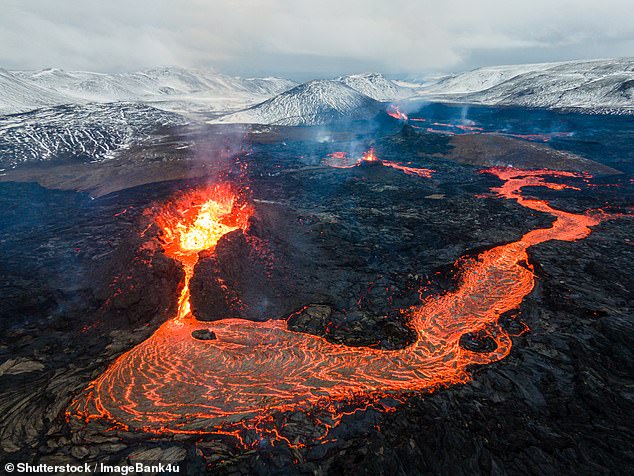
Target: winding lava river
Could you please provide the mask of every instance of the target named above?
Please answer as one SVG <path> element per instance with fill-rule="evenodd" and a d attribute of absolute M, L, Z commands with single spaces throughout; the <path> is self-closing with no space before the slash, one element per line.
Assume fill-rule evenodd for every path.
<path fill-rule="evenodd" d="M 528 260 L 527 247 L 551 240 L 575 241 L 588 237 L 591 227 L 609 217 L 601 213 L 574 214 L 554 209 L 546 201 L 523 197 L 520 190 L 528 185 L 561 189 L 569 186 L 549 181 L 548 177 L 578 177 L 578 174 L 545 170 L 529 171 L 496 168 L 485 170 L 503 180 L 502 186 L 491 190 L 497 196 L 517 201 L 521 206 L 554 216 L 553 226 L 530 231 L 517 241 L 492 248 L 475 257 L 459 261 L 461 280 L 455 290 L 427 298 L 418 306 L 405 311 L 411 316 L 410 324 L 418 336 L 413 344 L 401 350 L 386 350 L 333 344 L 321 337 L 289 330 L 285 320 L 258 322 L 229 318 L 208 323 L 196 320 L 189 307 L 189 283 L 200 250 L 212 250 L 222 235 L 238 229 L 247 230 L 251 208 L 245 204 L 239 205 L 228 187 L 219 187 L 190 193 L 166 205 L 155 219 L 163 231 L 164 253 L 182 263 L 186 277 L 179 301 L 178 315 L 166 322 L 149 338 L 118 358 L 71 403 L 67 416 L 85 421 L 99 420 L 119 428 L 162 434 L 228 434 L 239 437 L 246 429 L 274 439 L 283 439 L 274 422 L 274 415 L 289 411 L 330 415 L 328 419 L 318 419 L 327 429 L 336 425 L 347 407 L 360 408 L 378 402 L 384 397 L 404 398 L 413 392 L 426 392 L 469 380 L 468 366 L 495 362 L 507 356 L 512 345 L 510 337 L 498 324 L 499 315 L 517 308 L 534 287 L 534 276 Z M 495 350 L 485 353 L 469 351 L 458 345 L 462 334 L 485 331 L 497 344 Z M 199 340 L 192 337 L 192 330 L 207 329 L 216 335 L 216 340 Z"/>

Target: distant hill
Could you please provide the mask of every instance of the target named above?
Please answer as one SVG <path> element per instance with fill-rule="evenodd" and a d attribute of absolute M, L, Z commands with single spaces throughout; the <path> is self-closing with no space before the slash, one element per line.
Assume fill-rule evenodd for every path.
<path fill-rule="evenodd" d="M 417 90 L 419 96 L 429 99 L 491 105 L 510 105 L 532 107 L 563 108 L 580 108 L 591 111 L 602 112 L 634 112 L 634 58 L 617 59 L 507 66 L 489 67 L 445 77 L 433 84 Z"/>
<path fill-rule="evenodd" d="M 383 108 L 382 104 L 339 81 L 327 80 L 314 80 L 300 85 L 259 104 L 239 112 L 222 117 L 221 122 L 229 122 L 286 125 L 315 125 L 324 124 L 350 118 L 363 118 L 375 115 Z"/>
<path fill-rule="evenodd" d="M 363 74 L 357 74 L 338 77 L 336 80 L 341 82 L 354 89 L 378 101 L 388 101 L 402 99 L 416 94 L 412 89 L 400 86 L 394 82 L 385 78 L 381 73 L 365 73 Z"/>

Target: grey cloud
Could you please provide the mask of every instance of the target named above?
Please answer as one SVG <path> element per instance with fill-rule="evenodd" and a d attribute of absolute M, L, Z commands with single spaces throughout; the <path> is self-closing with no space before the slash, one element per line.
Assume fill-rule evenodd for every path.
<path fill-rule="evenodd" d="M 0 8 L 0 66 L 12 69 L 36 69 L 50 66 L 101 71 L 133 70 L 156 65 L 214 67 L 242 74 L 266 74 L 327 75 L 362 70 L 380 70 L 387 73 L 416 73 L 432 70 L 454 70 L 500 62 L 509 63 L 560 60 L 587 57 L 633 56 L 634 4 L 631 0 L 523 1 L 484 0 L 480 1 L 450 0 L 439 2 L 412 0 L 377 1 L 373 0 L 218 0 L 206 1 L 112 0 L 108 2 L 93 0 L 4 0 Z"/>

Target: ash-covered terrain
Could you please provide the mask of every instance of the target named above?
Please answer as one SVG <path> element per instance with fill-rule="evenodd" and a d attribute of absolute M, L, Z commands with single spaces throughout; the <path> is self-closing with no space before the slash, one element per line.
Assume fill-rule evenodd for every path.
<path fill-rule="evenodd" d="M 419 104 L 407 108 L 407 119 L 390 117 L 381 101 L 405 91 L 372 75 L 289 86 L 288 90 L 233 114 L 259 114 L 259 125 L 210 123 L 145 104 L 114 103 L 60 106 L 2 117 L 0 196 L 0 326 L 0 448 L 3 461 L 36 463 L 170 461 L 180 463 L 188 474 L 626 474 L 633 468 L 632 439 L 632 271 L 633 129 L 626 117 L 526 109 Z M 499 316 L 492 331 L 460 334 L 459 348 L 476 356 L 496 352 L 501 333 L 510 336 L 510 353 L 493 363 L 468 366 L 464 382 L 346 402 L 332 422 L 311 409 L 276 410 L 261 424 L 224 434 L 213 426 L 197 426 L 194 434 L 100 418 L 76 412 L 90 385 L 108 372 L 114 361 L 149 340 L 177 314 L 187 268 L 165 250 L 165 234 L 152 213 L 184 192 L 221 182 L 232 184 L 252 210 L 247 228 L 223 235 L 213 249 L 199 252 L 189 285 L 191 310 L 200 327 L 196 342 L 224 338 L 205 330 L 227 316 L 257 323 L 286 321 L 291 331 L 320 338 L 328 344 L 390 353 L 409 348 L 417 337 L 408 308 L 460 289 L 467 261 L 553 223 L 554 215 L 538 209 L 540 201 L 572 215 L 605 214 L 588 236 L 573 241 L 551 240 L 529 247 L 527 264 L 536 284 L 518 307 Z M 565 174 L 549 178 L 550 188 L 529 183 L 520 193 L 535 209 L 494 193 L 505 181 L 485 169 L 558 170 Z M 292 113 L 298 122 L 281 120 Z"/>

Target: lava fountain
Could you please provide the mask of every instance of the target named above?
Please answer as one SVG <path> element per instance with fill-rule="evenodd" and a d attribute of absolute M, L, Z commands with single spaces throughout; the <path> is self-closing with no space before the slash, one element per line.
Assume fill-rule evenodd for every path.
<path fill-rule="evenodd" d="M 163 232 L 163 248 L 166 255 L 180 262 L 185 273 L 185 279 L 178 303 L 178 313 L 174 321 L 181 324 L 187 317 L 191 318 L 189 296 L 189 284 L 200 251 L 214 249 L 221 236 L 238 229 L 246 230 L 252 210 L 246 203 L 237 204 L 236 198 L 229 185 L 222 184 L 211 187 L 187 192 L 166 203 L 155 217 L 156 222 Z"/>
<path fill-rule="evenodd" d="M 207 323 L 197 321 L 190 313 L 188 284 L 200 250 L 213 248 L 223 235 L 237 229 L 246 230 L 251 209 L 222 188 L 182 196 L 166 205 L 155 221 L 163 228 L 165 253 L 183 264 L 186 275 L 177 315 L 165 323 L 148 339 L 121 356 L 71 404 L 67 417 L 87 421 L 97 419 L 119 427 L 159 434 L 231 434 L 239 438 L 247 430 L 276 439 L 282 439 L 274 417 L 290 410 L 329 416 L 318 420 L 326 427 L 334 427 L 350 404 L 362 407 L 388 396 L 400 398 L 413 392 L 426 392 L 470 380 L 468 368 L 474 364 L 488 364 L 502 359 L 509 353 L 512 343 L 508 333 L 497 323 L 501 314 L 517 308 L 534 287 L 534 277 L 527 253 L 530 246 L 550 240 L 575 241 L 583 238 L 606 216 L 599 214 L 575 214 L 554 209 L 546 201 L 522 196 L 521 189 L 527 185 L 560 189 L 566 186 L 547 180 L 552 176 L 570 177 L 576 174 L 542 170 L 488 169 L 504 183 L 492 191 L 499 197 L 514 200 L 524 207 L 554 216 L 552 226 L 529 231 L 517 241 L 492 248 L 473 258 L 459 260 L 461 279 L 455 290 L 427 298 L 418 306 L 405 310 L 416 333 L 416 341 L 405 349 L 389 350 L 334 344 L 321 337 L 289 330 L 284 319 L 259 322 L 230 318 Z M 478 332 L 488 334 L 497 344 L 491 352 L 474 352 L 459 346 L 461 335 Z M 191 332 L 202 328 L 211 331 L 217 338 L 213 340 L 196 340 Z"/>
<path fill-rule="evenodd" d="M 386 111 L 388 115 L 396 119 L 407 122 L 408 120 L 408 116 L 400 110 L 399 106 L 394 104 L 391 104 Z"/>

